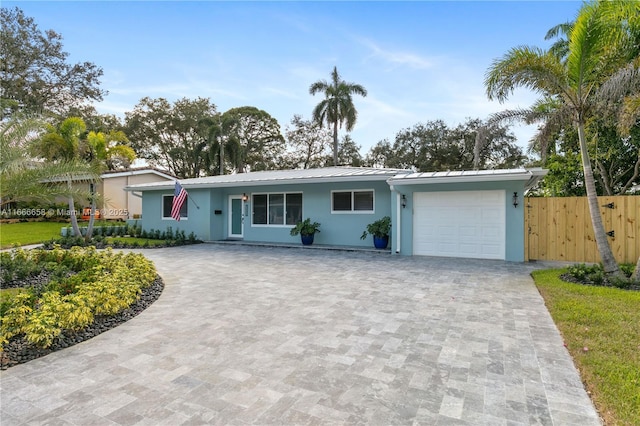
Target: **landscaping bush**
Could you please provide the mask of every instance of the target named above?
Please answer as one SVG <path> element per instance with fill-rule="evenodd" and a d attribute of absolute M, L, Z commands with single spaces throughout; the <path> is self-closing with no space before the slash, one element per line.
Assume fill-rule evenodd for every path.
<path fill-rule="evenodd" d="M 164 231 L 151 229 L 148 231 L 142 230 L 139 225 L 129 226 L 96 227 L 94 235 L 90 241 L 85 241 L 83 237 L 64 236 L 44 243 L 45 248 L 50 249 L 56 245 L 58 245 L 63 248 L 96 246 L 94 247 L 101 249 L 110 246 L 114 248 L 147 248 L 152 247 L 156 248 L 176 246 L 190 244 L 195 244 L 200 242 L 192 231 L 188 237 L 183 230 L 174 231 L 170 226 Z M 163 242 L 161 243 L 149 243 L 148 239 Z M 148 240 L 146 241 L 137 241 L 132 238 L 138 238 Z"/>
<path fill-rule="evenodd" d="M 630 278 L 636 265 L 628 264 L 619 265 L 621 270 L 626 278 L 612 277 L 606 277 L 602 265 L 598 264 L 589 265 L 583 264 L 575 264 L 567 268 L 567 272 L 561 275 L 562 280 L 570 282 L 601 286 L 609 286 L 623 289 L 640 290 L 640 283 L 635 281 Z"/>
<path fill-rule="evenodd" d="M 17 250 L 11 253 L 10 257 L 3 255 L 2 276 L 11 276 L 14 282 L 16 278 L 17 264 L 24 263 L 37 266 L 39 271 L 49 271 L 52 278 L 40 293 L 30 289 L 18 291 L 2 298 L 0 308 L 2 315 L 0 319 L 0 346 L 8 343 L 11 338 L 23 335 L 29 343 L 45 348 L 49 347 L 63 330 L 75 331 L 85 327 L 93 321 L 95 316 L 113 315 L 125 309 L 136 302 L 144 288 L 150 286 L 157 278 L 154 265 L 141 255 L 132 253 L 117 253 L 109 249 L 99 252 L 93 247 L 84 249 L 76 247 L 66 251 L 56 246 L 52 250 Z M 5 268 L 14 271 L 13 275 L 5 272 Z"/>

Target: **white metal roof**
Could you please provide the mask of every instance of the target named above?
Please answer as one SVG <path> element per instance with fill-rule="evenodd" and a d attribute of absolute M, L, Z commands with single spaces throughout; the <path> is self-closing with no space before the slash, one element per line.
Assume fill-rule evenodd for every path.
<path fill-rule="evenodd" d="M 246 185 L 261 185 L 307 183 L 358 181 L 385 181 L 391 177 L 404 173 L 410 173 L 410 170 L 381 168 L 345 167 L 329 167 L 322 168 L 295 170 L 274 170 L 213 176 L 178 180 L 185 189 L 196 188 L 205 188 L 228 187 Z M 173 189 L 174 183 L 165 181 L 133 185 L 126 187 L 125 190 L 134 191 Z"/>
<path fill-rule="evenodd" d="M 525 168 L 463 171 L 429 172 L 413 172 L 403 169 L 377 168 L 343 167 L 328 167 L 324 168 L 293 170 L 276 170 L 213 176 L 179 180 L 182 186 L 187 189 L 229 187 L 248 185 L 255 186 L 279 184 L 312 183 L 358 181 L 376 181 L 385 180 L 390 186 L 397 185 L 412 185 L 442 183 L 505 181 L 513 180 L 524 181 L 527 189 L 533 187 L 540 179 L 546 175 L 547 170 L 539 168 L 523 169 Z M 128 186 L 124 190 L 133 191 L 160 190 L 174 189 L 174 181 L 160 181 L 156 182 Z"/>
<path fill-rule="evenodd" d="M 540 168 L 533 168 L 529 169 L 521 168 L 516 169 L 503 169 L 460 171 L 428 172 L 420 172 L 401 174 L 397 174 L 386 181 L 391 185 L 410 185 L 463 182 L 487 182 L 491 181 L 526 180 L 525 187 L 528 189 L 534 186 L 541 178 L 545 176 L 548 170 Z"/>
<path fill-rule="evenodd" d="M 109 171 L 102 174 L 101 176 L 103 179 L 114 178 L 125 176 L 141 175 L 148 174 L 153 174 L 166 179 L 170 180 L 174 180 L 176 178 L 166 172 L 153 168 L 132 168 L 124 170 Z"/>

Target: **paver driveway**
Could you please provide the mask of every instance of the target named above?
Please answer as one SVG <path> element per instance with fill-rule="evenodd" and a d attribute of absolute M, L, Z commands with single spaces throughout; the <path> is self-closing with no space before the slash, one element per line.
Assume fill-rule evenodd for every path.
<path fill-rule="evenodd" d="M 3 426 L 18 424 L 128 424 L 167 425 L 190 424 L 490 424 L 598 425 L 599 420 L 529 273 L 533 266 L 501 262 L 391 256 L 381 254 L 203 244 L 179 248 L 150 250 L 143 252 L 155 262 L 167 286 L 159 300 L 135 319 L 88 341 L 1 373 L 1 422 Z"/>

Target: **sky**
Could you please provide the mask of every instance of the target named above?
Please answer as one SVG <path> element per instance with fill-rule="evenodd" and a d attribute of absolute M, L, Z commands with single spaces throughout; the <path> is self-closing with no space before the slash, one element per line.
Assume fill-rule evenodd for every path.
<path fill-rule="evenodd" d="M 484 83 L 485 73 L 493 61 L 503 56 L 510 48 L 522 45 L 548 47 L 551 42 L 543 40 L 547 30 L 558 24 L 573 20 L 581 4 L 577 1 L 320 1 L 247 2 L 243 1 L 3 1 L 2 7 L 20 7 L 43 30 L 51 29 L 62 35 L 69 62 L 92 62 L 104 70 L 100 87 L 110 93 L 96 107 L 99 112 L 124 117 L 143 97 L 164 98 L 172 102 L 182 98 L 209 98 L 219 112 L 242 106 L 253 106 L 264 110 L 277 119 L 284 133 L 295 113 L 309 120 L 314 107 L 323 97 L 309 95 L 309 85 L 318 80 L 328 80 L 335 65 L 344 81 L 361 84 L 369 91 L 366 97 L 353 97 L 359 117 L 351 134 L 364 156 L 374 144 L 386 138 L 392 142 L 398 132 L 420 123 L 440 119 L 452 128 L 469 118 L 486 119 L 490 114 L 504 109 L 530 106 L 538 95 L 519 89 L 505 104 L 487 100 Z M 513 126 L 519 144 L 524 148 L 535 131 L 533 126 Z"/>

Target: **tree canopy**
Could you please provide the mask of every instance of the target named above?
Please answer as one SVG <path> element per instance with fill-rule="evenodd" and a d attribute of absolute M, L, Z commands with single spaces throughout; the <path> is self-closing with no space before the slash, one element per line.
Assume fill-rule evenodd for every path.
<path fill-rule="evenodd" d="M 470 170 L 476 168 L 511 168 L 523 165 L 525 158 L 520 148 L 515 144 L 516 139 L 506 126 L 495 125 L 487 127 L 480 119 L 470 119 L 454 128 L 448 127 L 441 119 L 417 124 L 410 128 L 403 129 L 397 133 L 393 144 L 386 140 L 380 142 L 370 150 L 367 160 L 367 164 L 387 167 L 410 169 L 422 171 Z M 483 131 L 481 144 L 476 143 L 479 131 Z"/>
<path fill-rule="evenodd" d="M 287 144 L 289 150 L 286 154 L 281 168 L 303 169 L 323 167 L 330 152 L 331 143 L 332 139 L 329 131 L 316 122 L 311 120 L 304 120 L 302 116 L 295 114 L 290 123 L 286 128 L 285 133 Z"/>
<path fill-rule="evenodd" d="M 180 178 L 192 178 L 206 175 L 211 166 L 209 151 L 209 142 L 207 136 L 208 126 L 205 121 L 217 115 L 216 106 L 207 98 L 198 98 L 194 100 L 183 98 L 176 101 L 172 104 L 164 98 L 153 99 L 145 96 L 131 111 L 126 113 L 126 131 L 131 141 L 131 145 L 140 158 L 148 160 L 150 164 L 166 169 L 171 173 Z"/>
<path fill-rule="evenodd" d="M 71 107 L 101 100 L 106 93 L 99 87 L 103 69 L 90 62 L 68 63 L 68 53 L 63 50 L 62 36 L 52 30 L 41 31 L 32 18 L 25 16 L 22 10 L 17 7 L 13 9 L 0 8 L 0 78 L 2 82 L 0 89 L 0 115 L 4 117 L 16 111 L 34 114 L 51 113 L 64 118 Z"/>
<path fill-rule="evenodd" d="M 228 144 L 229 160 L 234 171 L 241 173 L 245 172 L 277 169 L 285 152 L 285 141 L 281 133 L 278 121 L 265 111 L 251 106 L 246 106 L 230 109 L 223 114 L 223 118 L 233 123 L 230 127 L 228 133 Z"/>

